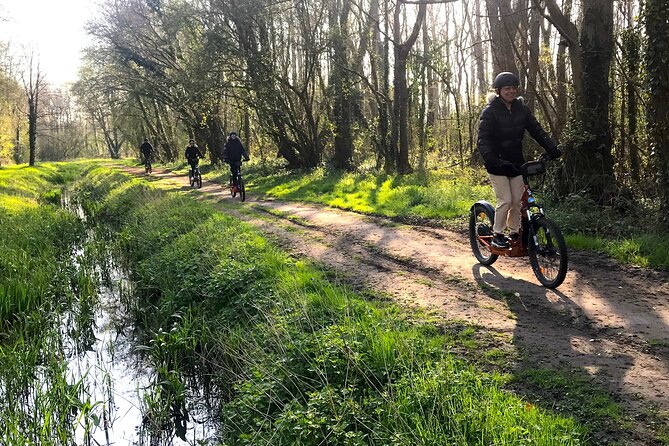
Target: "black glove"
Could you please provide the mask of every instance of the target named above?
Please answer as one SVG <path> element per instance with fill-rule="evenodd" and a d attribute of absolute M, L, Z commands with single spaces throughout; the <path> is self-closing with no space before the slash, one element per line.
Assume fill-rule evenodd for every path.
<path fill-rule="evenodd" d="M 249 161 L 249 157 L 245 157 L 244 160 L 245 161 Z"/>
<path fill-rule="evenodd" d="M 555 148 L 549 151 L 549 156 L 550 154 L 551 159 L 556 159 L 560 158 L 563 154 L 562 150 L 557 146 Z"/>

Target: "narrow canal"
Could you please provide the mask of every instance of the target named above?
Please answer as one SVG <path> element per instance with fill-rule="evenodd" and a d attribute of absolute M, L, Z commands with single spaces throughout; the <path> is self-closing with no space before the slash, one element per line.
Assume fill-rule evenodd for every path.
<path fill-rule="evenodd" d="M 63 314 L 61 328 L 62 344 L 67 363 L 68 384 L 77 388 L 79 401 L 84 402 L 85 409 L 78 418 L 75 436 L 78 445 L 201 445 L 214 444 L 216 437 L 215 418 L 201 393 L 190 388 L 187 392 L 186 402 L 176 407 L 160 398 L 161 377 L 144 359 L 145 344 L 149 338 L 139 332 L 130 314 L 134 299 L 132 282 L 120 266 L 99 228 L 89 227 L 87 240 L 73 254 L 79 276 L 91 275 L 96 289 L 85 292 L 81 289 L 85 279 L 73 284 L 76 293 L 70 309 Z M 85 221 L 84 212 L 64 196 L 63 205 Z M 153 422 L 156 408 L 167 412 L 171 422 Z"/>

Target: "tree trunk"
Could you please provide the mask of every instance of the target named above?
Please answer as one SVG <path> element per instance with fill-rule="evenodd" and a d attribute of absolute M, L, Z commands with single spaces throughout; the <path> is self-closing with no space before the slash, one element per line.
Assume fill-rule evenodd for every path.
<path fill-rule="evenodd" d="M 352 90 L 353 86 L 349 69 L 348 50 L 346 43 L 348 35 L 348 17 L 350 10 L 350 0 L 341 1 L 333 0 L 330 12 L 330 20 L 331 36 L 330 43 L 332 50 L 332 64 L 330 82 L 334 95 L 333 113 L 334 131 L 334 154 L 333 159 L 335 167 L 342 169 L 351 169 L 353 151 L 352 122 Z"/>
<path fill-rule="evenodd" d="M 385 150 L 384 155 L 384 165 L 385 171 L 389 173 L 395 170 L 396 154 L 391 142 L 392 138 L 389 133 L 390 110 L 393 104 L 389 101 L 390 89 L 390 59 L 389 16 L 389 0 L 383 0 L 384 9 L 383 13 L 384 23 L 384 37 L 381 50 L 382 58 L 381 57 L 382 70 L 382 92 L 384 96 L 383 102 L 380 106 L 379 115 L 379 136 L 382 147 Z M 381 46 L 381 38 L 379 35 L 379 43 Z"/>
<path fill-rule="evenodd" d="M 222 120 L 219 111 L 219 106 L 217 105 L 214 110 L 211 117 L 207 118 L 207 125 L 208 129 L 207 136 L 207 145 L 209 146 L 210 158 L 213 164 L 218 164 L 222 159 L 223 147 L 227 138 L 225 136 L 226 130 L 223 126 Z M 245 137 L 246 133 L 244 133 Z"/>
<path fill-rule="evenodd" d="M 20 123 L 16 125 L 16 131 L 15 144 L 13 154 L 13 159 L 16 164 L 19 164 L 23 162 L 22 158 L 21 141 L 20 137 L 21 133 L 21 128 Z"/>
<path fill-rule="evenodd" d="M 566 158 L 567 170 L 572 173 L 577 189 L 587 189 L 593 198 L 602 203 L 609 203 L 615 192 L 613 188 L 614 184 L 613 159 L 611 151 L 612 141 L 610 130 L 609 108 L 610 96 L 609 72 L 614 46 L 613 23 L 613 0 L 591 0 L 583 4 L 583 26 L 580 41 L 582 60 L 582 93 L 577 104 L 577 115 L 588 138 L 578 145 Z"/>
<path fill-rule="evenodd" d="M 638 131 L 637 112 L 638 105 L 637 96 L 637 86 L 639 83 L 639 74 L 641 58 L 640 51 L 641 42 L 639 36 L 632 25 L 623 33 L 623 59 L 626 63 L 627 77 L 624 88 L 625 96 L 625 103 L 621 111 L 626 119 L 627 123 L 627 148 L 629 163 L 629 174 L 634 184 L 638 184 L 640 177 L 640 173 L 641 163 L 639 151 L 637 129 Z"/>
<path fill-rule="evenodd" d="M 249 110 L 245 108 L 244 114 L 243 125 L 243 129 L 245 141 L 244 140 L 246 150 L 249 156 L 254 149 L 252 142 L 253 141 L 251 133 L 251 119 Z"/>
<path fill-rule="evenodd" d="M 428 58 L 429 46 L 429 38 L 427 31 L 426 21 L 424 19 L 422 29 L 423 44 L 422 51 L 422 61 L 419 68 L 420 83 L 418 88 L 420 89 L 419 107 L 417 120 L 418 122 L 419 170 L 425 170 L 426 166 L 427 137 L 426 124 L 427 102 L 427 68 L 425 62 Z"/>
<path fill-rule="evenodd" d="M 44 86 L 44 77 L 40 70 L 40 66 L 39 61 L 35 61 L 34 54 L 30 53 L 26 58 L 26 65 L 25 70 L 21 75 L 28 105 L 28 131 L 29 153 L 29 165 L 34 167 L 36 160 L 37 131 L 38 111 L 40 95 Z"/>
<path fill-rule="evenodd" d="M 34 94 L 29 96 L 28 101 L 29 108 L 28 117 L 29 125 L 28 129 L 29 149 L 29 166 L 34 166 L 36 159 L 36 150 L 37 128 L 37 121 L 38 115 L 37 111 L 38 99 L 38 95 Z"/>
<path fill-rule="evenodd" d="M 560 43 L 557 51 L 555 72 L 556 76 L 556 98 L 555 103 L 556 115 L 556 131 L 555 138 L 559 139 L 567 121 L 568 105 L 567 82 L 567 64 L 566 45 L 561 43 Z M 568 4 L 572 0 L 567 0 Z"/>
<path fill-rule="evenodd" d="M 394 75 L 393 123 L 392 128 L 390 149 L 397 154 L 397 171 L 401 174 L 411 173 L 412 169 L 409 160 L 408 115 L 407 61 L 410 51 L 418 36 L 426 11 L 426 4 L 421 2 L 411 35 L 404 43 L 400 43 L 401 35 L 400 13 L 402 4 L 399 0 L 396 4 L 394 19 L 394 54 L 395 58 Z"/>
<path fill-rule="evenodd" d="M 473 21 L 474 25 L 474 37 L 475 41 L 474 46 L 474 55 L 476 62 L 476 77 L 478 85 L 478 89 L 477 91 L 480 99 L 484 99 L 487 91 L 490 89 L 491 83 L 487 78 L 485 69 L 484 48 L 481 29 L 482 28 L 481 13 L 481 0 L 474 0 L 474 15 L 476 19 Z M 470 15 L 468 13 L 467 18 L 471 27 L 472 21 Z"/>
<path fill-rule="evenodd" d="M 609 73 L 614 47 L 613 24 L 613 0 L 591 0 L 584 2 L 582 8 L 583 16 L 580 37 L 578 29 L 569 19 L 569 10 L 562 11 L 553 0 L 543 0 L 549 13 L 548 18 L 560 33 L 569 49 L 575 100 L 575 111 L 577 139 L 570 142 L 565 155 L 565 168 L 568 179 L 562 182 L 564 192 L 579 192 L 585 190 L 599 203 L 609 203 L 614 195 L 614 176 L 609 114 Z M 535 7 L 542 9 L 540 0 L 533 0 Z"/>
<path fill-rule="evenodd" d="M 669 31 L 669 10 L 666 6 L 666 0 L 646 0 L 645 22 L 646 34 L 648 38 L 646 57 L 647 61 L 646 65 L 649 96 L 647 112 L 647 120 L 654 166 L 657 173 L 658 191 L 661 215 L 665 227 L 669 227 L 669 106 L 669 66 L 667 62 L 669 58 L 669 47 L 666 42 Z"/>
<path fill-rule="evenodd" d="M 514 38 L 516 34 L 518 19 L 518 14 L 512 14 L 510 0 L 486 0 L 489 24 L 491 35 L 491 44 L 493 63 L 493 72 L 498 73 L 504 71 L 508 71 L 518 74 L 518 69 L 515 62 L 514 51 Z"/>
<path fill-rule="evenodd" d="M 535 8 L 530 12 L 529 35 L 529 43 L 528 50 L 529 56 L 527 80 L 527 85 L 532 87 L 526 89 L 525 94 L 527 105 L 534 111 L 536 100 L 536 96 L 535 92 L 538 91 L 538 74 L 540 69 L 541 25 L 542 17 Z"/>
<path fill-rule="evenodd" d="M 439 99 L 439 89 L 435 71 L 432 64 L 428 64 L 426 73 L 427 79 L 427 103 L 426 128 L 427 148 L 428 152 L 433 152 L 435 149 L 435 128 Z M 434 42 L 436 31 L 434 28 L 434 20 L 430 20 L 430 24 L 428 36 L 428 40 Z"/>

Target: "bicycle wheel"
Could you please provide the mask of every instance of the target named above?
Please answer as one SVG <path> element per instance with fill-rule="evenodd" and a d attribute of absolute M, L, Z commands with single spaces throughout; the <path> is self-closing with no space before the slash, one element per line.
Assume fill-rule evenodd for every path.
<path fill-rule="evenodd" d="M 470 215 L 469 234 L 470 244 L 474 255 L 479 262 L 484 265 L 492 265 L 498 259 L 498 255 L 491 252 L 489 248 L 492 239 L 493 231 L 494 215 L 482 205 L 477 203 L 473 207 Z"/>
<path fill-rule="evenodd" d="M 201 188 L 202 186 L 202 178 L 200 173 L 198 172 L 196 179 L 197 187 L 197 188 Z"/>
<path fill-rule="evenodd" d="M 548 288 L 556 288 L 562 283 L 566 276 L 568 261 L 568 256 L 566 244 L 563 236 L 557 225 L 549 219 L 545 218 L 540 218 L 530 223 L 530 231 L 528 245 L 530 263 L 535 275 L 541 284 Z"/>
<path fill-rule="evenodd" d="M 245 184 L 243 178 L 239 177 L 238 184 L 238 189 L 241 201 L 244 202 L 246 197 L 245 192 Z"/>

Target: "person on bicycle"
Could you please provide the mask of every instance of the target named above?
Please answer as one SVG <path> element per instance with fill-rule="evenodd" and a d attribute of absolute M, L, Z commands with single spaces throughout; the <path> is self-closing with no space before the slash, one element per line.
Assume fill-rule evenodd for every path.
<path fill-rule="evenodd" d="M 249 156 L 238 137 L 237 132 L 231 131 L 223 150 L 223 160 L 230 165 L 231 176 L 230 185 L 237 185 L 242 161 L 242 157 L 245 161 L 249 161 Z"/>
<path fill-rule="evenodd" d="M 144 138 L 144 140 L 140 147 L 140 153 L 141 153 L 143 157 L 144 163 L 145 164 L 151 160 L 153 155 L 153 150 L 154 152 L 153 146 L 149 143 L 148 138 Z"/>
<path fill-rule="evenodd" d="M 190 139 L 188 145 L 185 150 L 185 156 L 190 166 L 189 174 L 189 178 L 192 178 L 196 167 L 198 166 L 198 160 L 204 157 L 198 147 L 195 143 L 194 139 Z"/>
<path fill-rule="evenodd" d="M 496 198 L 496 204 L 492 244 L 497 247 L 506 248 L 511 246 L 503 231 L 508 228 L 511 240 L 517 238 L 521 224 L 520 215 L 521 198 L 525 188 L 520 168 L 525 161 L 522 152 L 522 142 L 526 129 L 537 143 L 554 159 L 563 155 L 558 146 L 541 126 L 531 111 L 517 94 L 520 83 L 518 76 L 510 72 L 501 72 L 494 79 L 493 86 L 495 93 L 488 96 L 488 104 L 481 113 L 478 136 L 477 147 L 483 158 Z"/>

